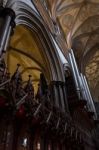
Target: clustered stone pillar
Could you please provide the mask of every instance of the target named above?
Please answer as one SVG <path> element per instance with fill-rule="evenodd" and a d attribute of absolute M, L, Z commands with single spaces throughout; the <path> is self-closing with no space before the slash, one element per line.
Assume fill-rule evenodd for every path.
<path fill-rule="evenodd" d="M 13 10 L 9 8 L 3 8 L 1 5 L 0 10 L 0 57 L 1 59 L 4 53 L 5 53 L 9 42 L 10 37 L 13 32 L 13 28 L 15 27 L 15 21 L 14 23 L 15 15 L 15 14 Z"/>
<path fill-rule="evenodd" d="M 58 108 L 60 108 L 61 111 L 65 112 L 69 112 L 68 108 L 67 99 L 66 93 L 65 90 L 65 83 L 61 81 L 52 81 L 51 85 L 50 86 L 52 87 L 50 87 L 52 99 L 53 101 L 53 105 Z"/>

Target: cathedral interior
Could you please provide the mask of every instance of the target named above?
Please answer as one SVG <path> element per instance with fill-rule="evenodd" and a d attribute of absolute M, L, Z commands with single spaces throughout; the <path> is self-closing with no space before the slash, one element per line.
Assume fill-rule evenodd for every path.
<path fill-rule="evenodd" d="M 0 150 L 99 150 L 99 0 L 0 0 Z"/>

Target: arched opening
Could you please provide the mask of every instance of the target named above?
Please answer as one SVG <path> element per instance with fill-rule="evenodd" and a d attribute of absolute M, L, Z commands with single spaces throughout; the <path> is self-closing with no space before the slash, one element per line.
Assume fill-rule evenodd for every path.
<path fill-rule="evenodd" d="M 25 83 L 28 79 L 28 75 L 32 75 L 32 79 L 35 90 L 37 91 L 38 82 L 39 82 L 40 75 L 41 71 L 45 75 L 48 82 L 49 83 L 51 78 L 51 74 L 50 70 L 49 61 L 47 58 L 47 57 L 44 52 L 44 48 L 41 43 L 40 40 L 35 33 L 35 32 L 30 31 L 26 26 L 22 25 L 18 25 L 15 30 L 15 32 L 11 40 L 10 46 L 6 54 L 6 58 L 5 58 L 8 69 L 8 70 L 11 74 L 11 75 L 15 72 L 17 64 L 19 64 L 21 65 L 20 70 L 21 76 L 22 74 L 22 78 L 24 82 Z"/>
<path fill-rule="evenodd" d="M 18 68 L 18 73 L 19 73 L 22 79 L 20 79 L 22 83 L 19 88 L 15 86 L 11 89 L 12 91 L 12 97 L 9 97 L 9 99 L 13 99 L 12 101 L 16 98 L 14 97 L 18 98 L 18 101 L 14 101 L 15 103 L 19 101 L 21 101 L 19 100 L 25 96 L 20 95 L 20 90 L 24 91 L 23 90 L 25 86 L 28 82 L 29 78 L 28 76 L 30 75 L 32 76 L 31 80 L 33 84 L 32 84 L 34 88 L 34 97 L 36 96 L 38 89 L 38 84 L 40 81 L 40 77 L 41 73 L 43 73 L 48 85 L 51 81 L 52 77 L 52 70 L 51 70 L 49 61 L 50 61 L 46 55 L 45 50 L 43 46 L 40 41 L 39 37 L 32 31 L 25 26 L 23 25 L 20 25 L 16 26 L 15 32 L 11 40 L 10 45 L 5 56 L 5 63 L 7 67 L 7 69 L 10 74 L 10 77 L 11 79 L 16 72 L 17 68 L 17 64 L 19 64 L 21 65 L 19 69 Z M 20 104 L 18 103 L 16 104 L 15 105 L 14 112 L 11 109 L 11 113 L 10 115 L 13 116 L 13 112 L 15 116 L 15 117 L 13 121 L 12 122 L 12 127 L 10 130 L 12 131 L 13 128 L 14 132 L 13 133 L 11 132 L 11 137 L 15 136 L 13 137 L 16 137 L 11 140 L 13 141 L 9 141 L 8 146 L 12 145 L 11 149 L 13 149 L 13 148 L 17 150 L 26 149 L 26 150 L 30 149 L 29 144 L 30 146 L 30 137 L 32 133 L 28 132 L 27 130 L 23 129 L 22 125 L 27 121 L 28 119 L 27 124 L 29 130 L 29 120 L 31 118 L 33 117 L 33 113 L 34 115 L 40 104 L 37 103 L 36 109 L 34 105 L 35 110 L 34 111 L 32 106 L 35 102 L 33 103 L 34 98 L 33 100 L 32 98 L 31 105 L 29 101 L 27 102 L 25 102 L 25 106 L 22 101 L 22 104 Z M 13 91 L 14 88 L 19 91 L 18 92 L 17 95 L 13 95 L 15 94 Z M 2 148 L 2 144 L 0 147 L 2 150 L 4 150 L 7 143 L 5 142 L 3 148 Z M 36 143 L 37 149 L 41 149 L 38 147 L 40 147 L 39 143 Z M 8 128 L 6 124 L 6 127 L 4 123 L 3 122 L 4 128 L 5 126 L 4 131 L 5 133 L 5 128 Z M 11 119 L 9 115 L 8 121 L 11 122 Z M 27 114 L 29 117 L 29 119 L 27 117 L 25 113 L 27 110 Z M 35 144 L 32 140 L 32 146 L 35 146 Z M 5 141 L 7 140 L 7 135 L 5 135 Z M 5 119 L 8 117 L 6 113 L 5 115 Z M 36 138 L 37 134 L 36 132 L 35 135 L 34 139 Z M 28 108 L 26 105 L 30 106 L 32 108 Z M 33 111 L 31 115 L 31 110 Z M 35 122 L 35 119 L 33 118 L 34 120 L 32 120 Z M 19 104 L 19 105 L 17 108 L 17 105 L 18 104 Z M 31 124 L 32 121 L 30 121 L 31 125 L 32 123 Z M 23 93 L 22 93 L 23 95 L 25 94 Z M 25 118 L 26 120 L 23 119 Z M 14 143 L 15 145 L 12 144 Z M 16 123 L 15 121 L 16 119 Z M 17 133 L 16 131 L 17 129 Z"/>
<path fill-rule="evenodd" d="M 35 146 L 37 150 L 45 149 L 45 145 L 46 138 L 44 134 L 48 130 L 53 134 L 52 128 L 54 127 L 57 131 L 60 127 L 66 123 L 62 124 L 58 115 L 64 114 L 67 110 L 65 90 L 64 83 L 64 77 L 62 65 L 60 58 L 56 49 L 55 50 L 55 45 L 52 39 L 52 35 L 47 31 L 46 27 L 40 19 L 39 17 L 35 16 L 35 13 L 26 7 L 25 11 L 25 5 L 18 1 L 17 4 L 23 5 L 23 8 L 18 7 L 19 11 L 16 17 L 16 26 L 14 34 L 11 40 L 10 45 L 6 54 L 5 60 L 8 70 L 10 73 L 10 77 L 11 81 L 7 88 L 8 92 L 10 88 L 11 98 L 10 96 L 11 102 L 11 109 L 8 120 L 10 121 L 12 116 L 12 127 L 14 131 L 11 136 L 13 137 L 11 143 L 12 147 L 10 148 L 17 150 L 26 149 L 26 150 L 30 149 L 32 150 Z M 42 78 L 46 80 L 49 85 L 50 83 L 52 92 L 51 94 L 45 96 L 47 97 L 41 98 L 39 102 L 34 98 L 37 92 L 39 82 L 41 78 L 41 72 L 43 74 Z M 27 89 L 26 85 L 28 84 L 27 79 L 29 82 L 28 75 L 32 74 L 32 84 L 34 87 L 34 91 L 31 92 L 31 87 Z M 55 147 L 52 137 L 48 139 L 49 143 L 47 142 L 46 146 L 48 149 L 52 149 Z M 39 137 L 36 141 L 37 134 L 36 129 L 40 130 Z M 30 132 L 23 128 L 25 124 Z M 15 67 L 17 64 L 21 64 L 20 68 Z M 9 114 L 5 113 L 5 118 L 7 118 Z M 34 137 L 32 136 L 34 131 Z M 42 140 L 42 136 L 45 138 Z M 43 133 L 40 131 L 44 130 Z M 17 76 L 14 75 L 18 75 L 18 81 Z M 50 135 L 47 135 L 47 139 L 48 137 Z M 7 135 L 5 140 L 7 140 Z M 57 145 L 58 145 L 56 141 L 55 143 Z M 64 130 L 64 127 L 61 128 Z M 46 83 L 42 82 L 46 85 Z M 16 3 L 12 4 L 13 5 Z M 6 141 L 5 144 L 6 146 Z M 9 144 L 10 146 L 10 141 Z"/>
<path fill-rule="evenodd" d="M 7 72 L 11 73 L 10 74 L 10 85 L 11 89 L 10 93 L 11 95 L 10 99 L 12 99 L 11 102 L 11 108 L 14 103 L 15 110 L 10 109 L 12 110 L 11 111 L 8 119 L 10 123 L 11 118 L 10 115 L 13 116 L 14 114 L 14 119 L 12 122 L 12 127 L 14 131 L 11 136 L 14 137 L 12 141 L 7 144 L 12 146 L 11 149 L 13 149 L 13 148 L 17 150 L 26 149 L 26 150 L 30 149 L 30 146 L 35 147 L 39 150 L 44 148 L 39 148 L 44 146 L 45 138 L 42 142 L 41 138 L 42 138 L 40 133 L 38 141 L 35 142 L 36 137 L 38 133 L 36 132 L 36 128 L 41 128 L 39 124 L 43 122 L 44 120 L 44 124 L 49 123 L 50 117 L 52 113 L 51 111 L 53 111 L 52 105 L 53 103 L 57 110 L 56 104 L 60 101 L 56 101 L 56 96 L 60 95 L 59 96 L 58 98 L 61 102 L 61 97 L 60 92 L 60 90 L 62 95 L 64 86 L 63 82 L 56 81 L 58 80 L 62 80 L 61 75 L 60 77 L 61 71 L 59 72 L 58 73 L 59 66 L 55 65 L 60 62 L 58 62 L 57 56 L 53 48 L 53 55 L 51 51 L 51 47 L 49 47 L 50 49 L 46 51 L 47 47 L 48 49 L 48 44 L 45 40 L 45 43 L 46 47 L 42 44 L 44 41 L 42 43 L 42 35 L 41 37 L 36 34 L 36 31 L 29 28 L 25 25 L 17 25 L 13 36 L 11 40 L 10 45 L 5 56 L 5 63 L 7 67 Z M 36 98 L 36 97 L 38 90 L 38 84 L 40 81 L 42 77 L 44 82 L 44 78 L 45 76 L 46 83 L 43 82 L 45 86 L 49 84 L 52 86 L 57 89 L 57 85 L 58 85 L 58 89 L 56 94 L 54 98 L 48 95 L 51 99 L 46 99 L 49 97 L 42 98 L 39 102 Z M 34 93 L 30 93 L 31 88 L 30 90 L 29 88 L 27 92 L 26 86 L 28 83 L 29 79 L 28 75 L 32 75 L 32 85 L 34 88 Z M 33 128 L 35 129 L 33 140 L 32 139 L 31 137 L 33 133 L 32 130 L 29 133 L 28 131 L 23 129 L 24 123 L 26 123 L 27 121 L 27 127 L 28 129 Z M 44 101 L 44 110 L 46 114 L 47 115 L 41 114 L 43 105 L 42 106 L 42 101 Z M 17 75 L 18 72 L 18 86 L 16 85 L 16 81 L 15 74 Z M 58 108 L 61 107 L 61 111 L 65 106 L 61 104 Z M 20 68 L 17 68 L 17 64 L 21 64 Z M 5 118 L 7 118 L 9 114 L 5 114 Z M 57 80 L 52 83 L 53 79 Z M 64 101 L 66 97 L 63 95 Z M 27 143 L 30 142 L 31 139 L 33 143 Z M 44 75 L 44 76 L 41 76 L 41 72 Z M 6 135 L 5 140 L 7 140 L 7 136 Z M 52 146 L 47 144 L 46 146 Z M 51 44 L 51 41 L 48 42 Z M 12 81 L 14 78 L 14 82 Z M 9 91 L 8 86 L 7 89 Z M 24 98 L 26 95 L 26 99 Z M 26 93 L 23 92 L 25 91 Z M 57 120 L 59 119 L 58 117 Z M 29 126 L 31 125 L 32 127 Z"/>

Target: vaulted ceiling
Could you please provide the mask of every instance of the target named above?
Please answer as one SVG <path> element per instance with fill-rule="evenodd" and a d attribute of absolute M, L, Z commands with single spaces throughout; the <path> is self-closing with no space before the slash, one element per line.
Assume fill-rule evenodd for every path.
<path fill-rule="evenodd" d="M 93 91 L 97 86 L 99 90 L 99 55 L 99 0 L 41 0 L 41 2 L 47 11 L 53 23 L 53 24 L 58 26 L 60 31 L 62 31 L 67 47 L 66 51 L 68 48 L 72 48 L 73 49 L 78 62 L 79 67 L 86 75 L 89 81 L 90 87 L 92 90 Z M 63 53 L 65 54 L 66 52 L 64 51 Z M 98 98 L 99 97 L 95 98 L 98 99 Z"/>

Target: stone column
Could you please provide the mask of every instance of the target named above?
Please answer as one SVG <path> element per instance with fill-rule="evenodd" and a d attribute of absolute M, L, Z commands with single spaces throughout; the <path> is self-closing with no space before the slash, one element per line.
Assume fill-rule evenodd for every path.
<path fill-rule="evenodd" d="M 51 98 L 52 96 L 54 107 L 55 105 L 58 109 L 59 108 L 64 112 L 69 112 L 68 107 L 67 101 L 67 97 L 65 91 L 65 83 L 60 81 L 53 81 L 51 84 L 51 88 L 50 86 L 51 92 Z"/>
<path fill-rule="evenodd" d="M 15 17 L 15 14 L 13 10 L 9 8 L 3 8 L 1 5 L 0 10 L 0 58 L 3 54 L 4 53 L 5 53 L 7 48 L 10 37 L 11 34 L 15 25 L 14 21 Z"/>
<path fill-rule="evenodd" d="M 56 81 L 52 81 L 50 85 L 50 93 L 53 104 L 55 106 L 58 108 L 59 108 L 59 99 L 58 92 L 56 84 Z"/>
<path fill-rule="evenodd" d="M 63 82 L 62 87 L 64 98 L 65 110 L 65 111 L 69 113 L 69 109 L 67 97 L 66 89 L 65 82 L 64 84 Z"/>

